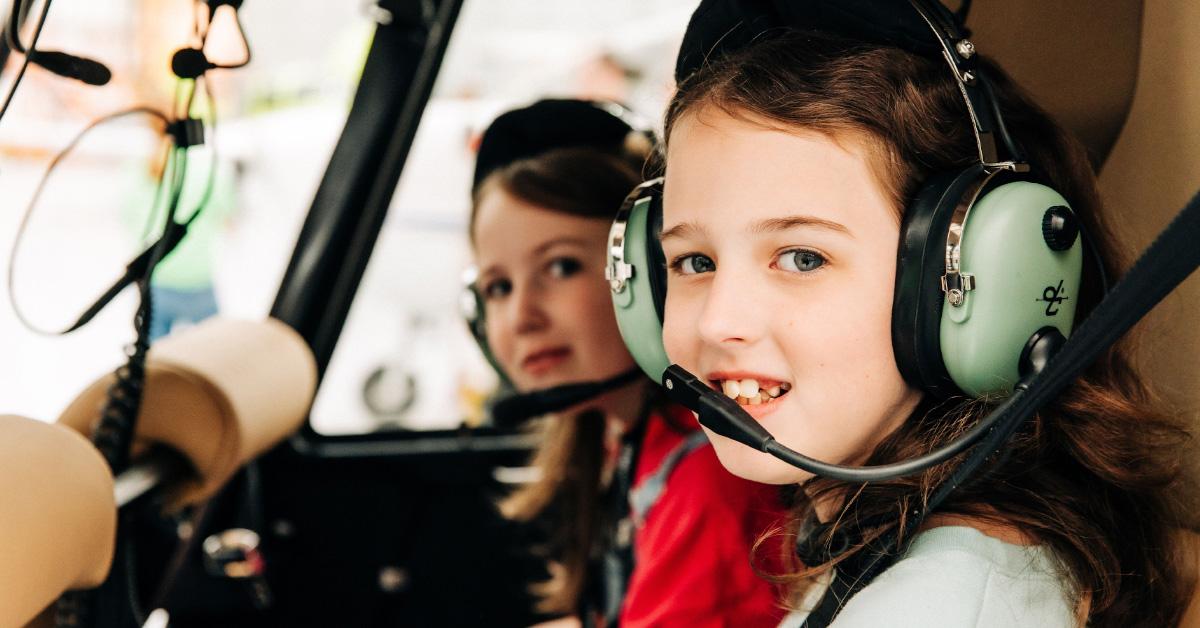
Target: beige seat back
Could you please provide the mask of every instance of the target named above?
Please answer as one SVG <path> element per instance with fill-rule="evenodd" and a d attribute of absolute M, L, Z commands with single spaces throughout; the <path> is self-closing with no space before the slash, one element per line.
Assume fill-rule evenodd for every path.
<path fill-rule="evenodd" d="M 1195 71 L 1200 65 L 1200 3 L 1190 0 L 1159 0 L 1146 3 L 1139 79 L 1129 118 L 1101 174 L 1101 187 L 1111 211 L 1123 218 L 1118 226 L 1126 242 L 1140 252 L 1200 188 L 1200 72 Z M 1192 417 L 1195 428 L 1200 432 L 1200 275 L 1193 275 L 1152 312 L 1143 325 L 1142 345 L 1139 352 L 1144 371 L 1166 397 Z"/>
<path fill-rule="evenodd" d="M 112 475 L 103 459 L 87 439 L 64 427 L 15 416 L 0 415 L 0 538 L 3 542 L 0 564 L 0 626 L 22 626 L 67 590 L 98 586 L 108 574 L 114 552 L 116 517 Z"/>
<path fill-rule="evenodd" d="M 1062 123 L 1082 139 L 1095 156 L 1104 157 L 1099 182 L 1110 214 L 1117 218 L 1115 227 L 1132 252 L 1140 252 L 1200 188 L 1200 71 L 1200 49 L 1196 34 L 1200 29 L 1200 2 L 1181 0 L 1118 0 L 1103 3 L 1088 0 L 977 0 L 970 19 L 981 49 L 993 54 Z M 1200 278 L 1194 275 L 1164 300 L 1140 325 L 1142 343 L 1138 352 L 1141 369 L 1167 399 L 1191 420 L 1194 431 L 1200 431 Z M 1200 592 L 1199 588 L 1181 625 L 1200 628 Z M 1200 567 L 1200 542 L 1195 542 L 1191 555 Z M 1029 20 L 1033 14 L 1046 19 Z"/>
<path fill-rule="evenodd" d="M 315 393 L 316 377 L 315 360 L 303 339 L 287 325 L 272 319 L 260 322 L 212 319 L 154 343 L 147 357 L 146 384 L 135 435 L 134 457 L 152 445 L 166 446 L 182 454 L 190 462 L 193 473 L 170 490 L 170 501 L 175 507 L 209 498 L 242 466 L 295 432 L 303 424 Z M 106 375 L 87 388 L 65 409 L 59 421 L 83 433 L 90 433 L 99 415 L 114 376 Z"/>
<path fill-rule="evenodd" d="M 967 20 L 978 49 L 995 59 L 1058 121 L 1084 142 L 1097 165 L 1108 155 L 1127 118 L 1137 81 L 1143 0 L 1054 0 L 975 0 Z"/>

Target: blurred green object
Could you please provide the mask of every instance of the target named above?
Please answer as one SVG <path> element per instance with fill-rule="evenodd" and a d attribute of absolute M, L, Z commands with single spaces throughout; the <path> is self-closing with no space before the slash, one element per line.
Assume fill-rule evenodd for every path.
<path fill-rule="evenodd" d="M 184 222 L 198 210 L 201 214 L 190 224 L 187 234 L 177 247 L 160 262 L 153 275 L 152 286 L 185 291 L 200 291 L 212 286 L 216 244 L 224 227 L 234 212 L 236 194 L 233 170 L 226 165 L 218 163 L 211 191 L 205 198 L 213 165 L 209 155 L 200 154 L 188 159 L 180 200 L 176 213 L 176 222 Z M 167 198 L 157 198 L 158 178 L 152 170 L 131 174 L 133 180 L 121 216 L 140 244 L 150 242 L 162 232 L 167 206 Z M 168 179 L 175 174 L 169 171 L 165 174 Z"/>

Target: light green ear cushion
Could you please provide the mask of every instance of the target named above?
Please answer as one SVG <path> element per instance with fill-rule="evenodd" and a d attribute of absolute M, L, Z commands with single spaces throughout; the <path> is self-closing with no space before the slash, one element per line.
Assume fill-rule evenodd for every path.
<path fill-rule="evenodd" d="M 1070 206 L 1062 196 L 1044 185 L 1028 182 L 1011 182 L 991 190 L 974 204 L 965 219 L 960 251 L 961 271 L 975 277 L 975 289 L 966 292 L 963 304 L 956 308 L 945 301 L 939 330 L 943 357 L 950 378 L 969 396 L 1008 394 L 1018 379 L 1018 360 L 1027 340 L 1040 328 L 1053 325 L 1066 336 L 1071 332 L 1078 299 L 1082 262 L 1082 236 L 1066 251 L 1053 251 L 1042 236 L 1042 217 L 1051 206 Z"/>
<path fill-rule="evenodd" d="M 607 256 L 608 267 L 613 268 L 620 260 L 614 260 L 613 249 L 620 229 L 625 230 L 619 241 L 624 263 L 631 266 L 631 276 L 622 283 L 619 289 L 613 288 L 612 297 L 619 329 L 626 346 L 636 362 L 655 381 L 660 381 L 670 363 L 662 342 L 662 325 L 654 305 L 650 282 L 650 264 L 647 247 L 651 244 L 648 240 L 647 225 L 649 211 L 653 198 L 644 196 L 633 203 L 628 212 L 620 212 L 612 228 Z"/>

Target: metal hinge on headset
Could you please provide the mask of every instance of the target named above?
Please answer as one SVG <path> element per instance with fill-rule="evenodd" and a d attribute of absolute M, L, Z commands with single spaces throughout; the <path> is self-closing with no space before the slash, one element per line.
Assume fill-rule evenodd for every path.
<path fill-rule="evenodd" d="M 608 282 L 613 293 L 620 293 L 624 290 L 627 281 L 633 277 L 633 266 L 624 261 L 624 244 L 627 225 L 627 216 L 618 216 L 611 227 L 608 242 L 610 260 L 605 268 L 605 277 Z"/>
<path fill-rule="evenodd" d="M 605 278 L 609 282 L 611 290 L 616 293 L 620 293 L 624 288 L 627 280 L 631 279 L 633 275 L 633 267 L 625 262 L 613 260 L 615 261 L 605 268 Z"/>
<path fill-rule="evenodd" d="M 975 279 L 973 275 L 961 273 L 956 269 L 948 272 L 941 277 L 941 287 L 951 305 L 955 307 L 959 307 L 964 303 L 966 292 L 975 289 Z"/>

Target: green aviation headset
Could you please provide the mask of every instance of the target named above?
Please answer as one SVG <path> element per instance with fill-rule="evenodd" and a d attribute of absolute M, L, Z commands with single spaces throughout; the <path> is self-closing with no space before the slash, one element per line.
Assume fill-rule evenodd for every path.
<path fill-rule="evenodd" d="M 912 0 L 912 4 L 935 35 L 968 107 L 980 161 L 961 170 L 932 175 L 906 209 L 900 231 L 892 324 L 893 350 L 904 379 L 940 398 L 963 392 L 976 398 L 1009 395 L 1024 374 L 1019 367 L 1023 355 L 1028 358 L 1035 344 L 1057 333 L 1056 344 L 1071 333 L 1080 286 L 1083 256 L 1080 223 L 1061 194 L 1033 179 L 1022 153 L 1005 130 L 997 103 L 978 67 L 975 47 L 960 33 L 952 15 L 941 4 Z M 662 178 L 637 187 L 622 206 L 610 231 L 606 272 L 622 337 L 641 369 L 671 389 L 685 405 L 722 405 L 731 412 L 732 406 L 705 392 L 708 386 L 670 363 L 662 344 L 662 326 L 666 287 L 666 266 L 658 236 L 662 227 Z M 858 481 L 895 477 L 901 470 L 911 474 L 941 460 L 929 460 L 922 464 L 855 468 L 827 464 L 800 456 L 823 475 Z M 746 427 L 758 435 L 743 441 L 756 448 L 783 449 L 749 418 Z M 1009 153 L 1009 160 L 997 159 L 997 135 Z"/>
<path fill-rule="evenodd" d="M 1065 199 L 1054 190 L 1025 176 L 1029 168 L 1017 152 L 1011 161 L 997 162 L 991 124 L 990 96 L 965 65 L 975 56 L 967 41 L 965 46 L 947 47 L 960 62 L 951 66 L 968 99 L 981 161 L 961 170 L 932 175 L 905 211 L 900 237 L 892 323 L 893 349 L 905 380 L 940 397 L 962 392 L 975 397 L 1009 393 L 1019 379 L 1018 361 L 1029 339 L 1047 325 L 1067 336 L 1071 331 L 1081 278 L 1082 248 L 1078 222 Z M 670 364 L 662 345 L 663 304 L 666 296 L 666 267 L 658 237 L 662 224 L 662 178 L 642 184 L 625 202 L 610 231 L 607 272 L 622 338 L 641 367 L 659 381 Z"/>

